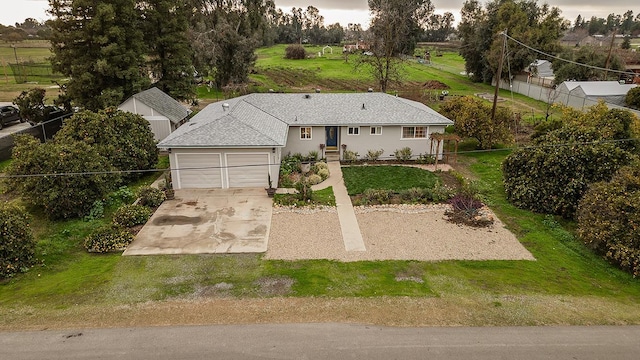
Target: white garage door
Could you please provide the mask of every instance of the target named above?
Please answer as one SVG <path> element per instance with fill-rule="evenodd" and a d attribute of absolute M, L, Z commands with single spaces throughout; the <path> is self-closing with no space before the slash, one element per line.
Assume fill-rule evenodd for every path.
<path fill-rule="evenodd" d="M 229 185 L 230 188 L 248 187 L 261 187 L 266 188 L 268 185 L 268 166 L 270 158 L 269 153 L 238 153 L 236 154 L 226 154 Z"/>
<path fill-rule="evenodd" d="M 222 188 L 221 159 L 220 154 L 176 154 L 177 164 L 178 169 L 177 172 L 179 180 L 178 186 L 182 189 L 207 188 Z"/>

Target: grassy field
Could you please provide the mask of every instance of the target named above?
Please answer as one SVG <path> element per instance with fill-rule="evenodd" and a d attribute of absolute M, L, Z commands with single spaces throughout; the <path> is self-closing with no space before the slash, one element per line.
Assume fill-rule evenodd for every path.
<path fill-rule="evenodd" d="M 58 89 L 54 87 L 52 80 L 58 80 L 62 77 L 51 73 L 49 58 L 51 55 L 50 46 L 47 41 L 35 40 L 29 40 L 14 44 L 0 42 L 0 101 L 10 102 L 23 91 L 36 87 L 44 87 L 47 91 L 47 98 L 51 100 L 58 95 Z M 16 58 L 18 63 L 27 63 L 31 64 L 23 67 L 25 76 L 21 78 L 21 81 L 17 81 L 14 75 L 14 71 L 10 64 L 16 64 Z"/>
<path fill-rule="evenodd" d="M 551 217 L 517 209 L 506 201 L 499 166 L 508 152 L 496 151 L 487 153 L 467 153 L 460 156 L 455 170 L 477 180 L 485 201 L 537 260 L 533 261 L 451 261 L 433 262 L 395 261 L 343 263 L 323 260 L 293 261 L 267 261 L 260 255 L 224 255 L 123 257 L 118 254 L 94 255 L 85 253 L 81 245 L 88 232 L 108 220 L 50 222 L 34 208 L 32 227 L 39 241 L 37 252 L 39 263 L 26 273 L 0 283 L 0 329 L 81 326 L 125 326 L 211 323 L 325 321 L 361 322 L 395 325 L 475 325 L 596 324 L 640 324 L 640 281 L 606 263 L 577 240 L 572 233 L 573 224 Z M 251 77 L 261 87 L 296 89 L 277 76 L 266 75 L 271 68 L 275 74 L 290 72 L 291 76 L 310 76 L 297 83 L 301 89 L 312 89 L 322 84 L 333 84 L 332 91 L 349 84 L 356 90 L 370 82 L 364 74 L 355 73 L 334 47 L 334 56 L 291 62 L 282 58 L 284 46 L 258 50 L 257 73 Z M 492 91 L 489 86 L 469 82 L 460 72 L 463 66 L 460 56 L 446 52 L 431 65 L 408 63 L 408 82 L 417 84 L 436 79 L 449 86 L 453 95 Z M 402 187 L 427 186 L 437 179 L 421 180 L 422 175 L 410 174 L 394 180 L 383 173 L 359 174 L 357 183 L 364 188 L 392 183 Z M 539 102 L 502 92 L 514 110 L 542 112 L 545 106 Z M 318 192 L 323 201 L 335 201 L 330 193 Z M 156 176 L 148 176 L 132 187 L 152 182 Z M 115 195 L 106 215 L 121 201 Z M 399 281 L 397 277 L 411 277 L 421 281 Z M 345 177 L 350 177 L 351 168 L 344 168 Z"/>

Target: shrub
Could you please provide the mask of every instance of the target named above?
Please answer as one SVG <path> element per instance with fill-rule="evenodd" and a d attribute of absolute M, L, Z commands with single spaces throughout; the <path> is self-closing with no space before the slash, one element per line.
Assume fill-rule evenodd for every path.
<path fill-rule="evenodd" d="M 118 189 L 109 195 L 109 199 L 112 204 L 115 200 L 115 202 L 124 203 L 128 203 L 134 200 L 136 196 L 132 190 L 127 186 L 120 186 Z"/>
<path fill-rule="evenodd" d="M 322 179 L 323 181 L 327 179 L 328 178 L 330 174 L 328 169 L 324 168 L 322 168 L 318 170 L 317 173 Z"/>
<path fill-rule="evenodd" d="M 468 194 L 462 193 L 458 193 L 448 200 L 448 202 L 452 207 L 453 210 L 463 212 L 470 216 L 474 216 L 483 206 L 482 202 L 476 198 Z"/>
<path fill-rule="evenodd" d="M 359 154 L 356 152 L 348 150 L 344 150 L 343 153 L 343 160 L 349 162 L 353 162 L 359 159 Z"/>
<path fill-rule="evenodd" d="M 416 188 L 411 188 L 406 190 L 405 190 L 400 193 L 401 198 L 405 201 L 413 203 L 424 203 L 431 199 L 431 193 L 428 189 Z"/>
<path fill-rule="evenodd" d="M 140 205 L 149 207 L 150 208 L 155 208 L 159 206 L 166 198 L 165 193 L 159 189 L 148 186 L 146 186 L 139 189 L 137 193 L 138 198 L 140 199 L 139 202 Z"/>
<path fill-rule="evenodd" d="M 372 203 L 385 204 L 389 203 L 391 198 L 393 194 L 393 190 L 379 189 L 368 189 L 364 191 L 363 196 L 367 201 L 368 203 Z"/>
<path fill-rule="evenodd" d="M 419 154 L 417 159 L 416 162 L 420 164 L 435 164 L 435 157 L 434 155 L 426 154 Z"/>
<path fill-rule="evenodd" d="M 41 206 L 46 214 L 52 219 L 81 217 L 89 212 L 96 200 L 104 199 L 107 194 L 114 189 L 119 177 L 105 172 L 113 169 L 108 160 L 102 156 L 92 147 L 82 142 L 76 141 L 61 141 L 57 139 L 42 144 L 32 136 L 26 135 L 17 135 L 15 139 L 15 146 L 13 150 L 13 161 L 7 169 L 7 173 L 11 175 L 70 174 L 75 175 L 45 176 L 34 176 L 8 179 L 9 186 L 18 191 L 23 199 L 32 205 Z"/>
<path fill-rule="evenodd" d="M 83 111 L 66 120 L 64 125 L 59 132 L 55 135 L 55 139 L 61 142 L 79 141 L 88 144 L 104 157 L 117 169 L 123 171 L 132 171 L 152 169 L 158 161 L 158 150 L 153 134 L 150 129 L 148 121 L 138 115 L 111 108 L 100 112 Z M 131 172 L 123 175 L 124 178 L 130 179 L 137 178 L 141 173 Z"/>
<path fill-rule="evenodd" d="M 629 163 L 633 156 L 616 144 L 608 142 L 590 142 L 603 140 L 596 129 L 589 130 L 571 126 L 566 126 L 538 138 L 534 143 L 538 146 L 516 150 L 506 158 L 502 165 L 506 195 L 508 200 L 519 207 L 542 213 L 556 214 L 568 218 L 573 218 L 579 201 L 591 183 L 610 179 L 617 169 Z M 575 145 L 561 145 L 566 143 Z"/>
<path fill-rule="evenodd" d="M 302 155 L 300 154 L 294 154 L 293 156 L 289 155 L 285 156 L 281 161 L 280 172 L 281 177 L 288 175 L 295 172 L 299 172 L 299 165 L 301 161 Z"/>
<path fill-rule="evenodd" d="M 288 59 L 300 60 L 306 58 L 306 53 L 305 48 L 298 44 L 293 44 L 286 47 L 285 52 L 285 58 Z"/>
<path fill-rule="evenodd" d="M 483 206 L 483 204 L 477 197 L 473 196 L 471 192 L 463 190 L 452 197 L 448 202 L 451 206 L 451 210 L 447 210 L 445 214 L 451 222 L 477 227 L 485 227 L 493 224 L 493 218 L 485 215 L 480 212 Z"/>
<path fill-rule="evenodd" d="M 125 205 L 121 207 L 116 210 L 113 216 L 113 223 L 127 228 L 146 223 L 150 217 L 152 213 L 150 209 L 144 206 L 140 205 Z"/>
<path fill-rule="evenodd" d="M 29 225 L 29 218 L 25 210 L 15 205 L 4 202 L 0 203 L 0 278 L 5 278 L 10 277 L 19 272 L 24 271 L 34 263 L 35 241 Z"/>
<path fill-rule="evenodd" d="M 310 151 L 304 159 L 304 160 L 314 162 L 318 159 L 319 153 L 318 151 Z"/>
<path fill-rule="evenodd" d="M 307 181 L 308 181 L 310 185 L 315 185 L 321 183 L 323 180 L 321 176 L 317 174 L 313 174 L 309 176 Z"/>
<path fill-rule="evenodd" d="M 368 150 L 367 152 L 366 159 L 371 161 L 375 161 L 379 159 L 380 157 L 384 152 L 383 148 L 379 150 Z"/>
<path fill-rule="evenodd" d="M 579 203 L 577 214 L 577 233 L 581 240 L 608 260 L 634 276 L 640 276 L 640 164 L 636 163 L 632 166 L 622 167 L 609 182 L 599 182 L 592 185 Z"/>
<path fill-rule="evenodd" d="M 84 247 L 88 252 L 97 253 L 104 253 L 125 250 L 128 245 L 134 240 L 134 236 L 127 230 L 115 224 L 110 224 L 97 229 L 85 238 L 84 243 Z"/>
<path fill-rule="evenodd" d="M 394 155 L 397 161 L 407 161 L 411 159 L 412 157 L 412 152 L 411 148 L 407 147 L 403 147 L 405 148 L 395 150 Z"/>
<path fill-rule="evenodd" d="M 306 202 L 312 200 L 313 196 L 313 191 L 308 181 L 303 178 L 298 182 L 295 185 L 295 187 L 298 192 L 298 199 Z"/>
<path fill-rule="evenodd" d="M 450 188 L 449 187 L 438 184 L 437 184 L 431 189 L 430 193 L 432 201 L 437 202 L 442 202 L 446 201 L 452 197 L 454 196 L 454 191 Z"/>
<path fill-rule="evenodd" d="M 640 108 L 640 87 L 636 87 L 629 90 L 625 98 L 625 102 L 627 106 L 638 109 Z"/>
<path fill-rule="evenodd" d="M 316 172 L 320 170 L 324 169 L 328 170 L 328 166 L 327 163 L 323 162 L 316 162 L 314 166 Z"/>
<path fill-rule="evenodd" d="M 96 200 L 89 211 L 88 214 L 85 215 L 83 219 L 85 221 L 90 221 L 102 218 L 104 217 L 104 202 L 101 200 Z"/>

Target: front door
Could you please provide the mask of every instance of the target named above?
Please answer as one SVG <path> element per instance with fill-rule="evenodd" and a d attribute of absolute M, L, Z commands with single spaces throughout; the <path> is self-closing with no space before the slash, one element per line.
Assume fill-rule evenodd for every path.
<path fill-rule="evenodd" d="M 330 126 L 332 127 L 325 127 L 326 137 L 326 146 L 329 150 L 329 148 L 333 149 L 337 149 L 338 143 L 338 127 L 334 126 Z"/>

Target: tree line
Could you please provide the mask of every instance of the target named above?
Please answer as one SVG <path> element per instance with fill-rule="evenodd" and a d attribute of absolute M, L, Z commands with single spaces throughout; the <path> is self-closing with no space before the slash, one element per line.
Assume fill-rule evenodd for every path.
<path fill-rule="evenodd" d="M 623 15 L 612 13 L 605 18 L 592 16 L 588 21 L 579 14 L 576 18 L 573 24 L 572 30 L 576 31 L 577 30 L 586 29 L 589 35 L 596 35 L 594 34 L 607 35 L 615 31 L 618 34 L 634 36 L 640 35 L 640 14 L 634 15 L 633 10 L 627 10 Z"/>

